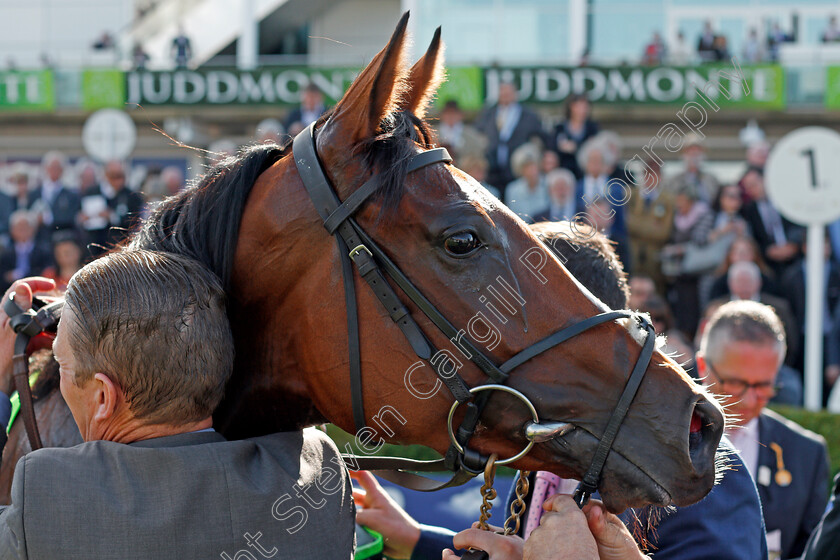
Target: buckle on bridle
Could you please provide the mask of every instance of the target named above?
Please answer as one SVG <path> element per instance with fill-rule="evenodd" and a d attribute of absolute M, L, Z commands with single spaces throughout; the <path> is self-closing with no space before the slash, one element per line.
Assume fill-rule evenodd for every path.
<path fill-rule="evenodd" d="M 355 262 L 356 256 L 362 252 L 365 252 L 371 258 L 373 258 L 373 255 L 369 249 L 363 244 L 360 244 L 355 247 L 349 252 L 349 257 Z"/>

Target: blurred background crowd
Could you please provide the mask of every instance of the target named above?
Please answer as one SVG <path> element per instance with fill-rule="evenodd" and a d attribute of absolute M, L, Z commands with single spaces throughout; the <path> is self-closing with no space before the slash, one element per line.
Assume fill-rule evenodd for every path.
<path fill-rule="evenodd" d="M 518 102 L 515 84 L 502 82 L 497 102 L 468 117 L 455 100 L 446 100 L 432 122 L 440 144 L 448 148 L 457 164 L 527 222 L 577 220 L 599 229 L 613 241 L 630 279 L 633 308 L 649 312 L 659 333 L 667 333 L 669 349 L 686 360 L 689 369 L 703 323 L 724 301 L 746 298 L 772 305 L 785 323 L 789 345 L 785 368 L 780 373 L 783 389 L 776 399 L 789 404 L 802 404 L 806 271 L 803 259 L 806 251 L 804 229 L 786 220 L 766 197 L 764 167 L 771 146 L 759 133 L 745 146 L 737 174 L 720 178 L 706 162 L 704 140 L 697 134 L 686 135 L 678 158 L 664 166 L 651 157 L 627 164 L 621 135 L 602 128 L 592 114 L 593 108 L 585 95 L 571 95 L 560 107 L 562 119 L 550 128 L 539 114 Z M 162 167 L 119 160 L 96 162 L 87 158 L 70 159 L 60 151 L 49 150 L 39 162 L 14 161 L 0 167 L 0 280 L 4 286 L 27 275 L 43 274 L 64 284 L 81 265 L 125 238 L 129 230 L 163 198 L 178 193 L 185 185 L 185 168 L 175 165 Z M 824 306 L 825 398 L 840 374 L 840 220 L 826 227 L 826 288 Z M 261 121 L 251 141 L 283 143 L 328 109 L 318 88 L 310 85 L 303 92 L 301 105 L 278 118 Z M 238 149 L 235 140 L 222 138 L 211 145 L 203 164 L 209 166 Z M 628 198 L 610 195 L 618 178 L 632 188 Z"/>
<path fill-rule="evenodd" d="M 331 108 L 361 69 L 385 43 L 402 11 L 410 9 L 413 35 L 424 42 L 442 24 L 449 73 L 427 120 L 459 166 L 527 223 L 570 221 L 601 232 L 612 242 L 628 276 L 630 309 L 648 312 L 658 333 L 668 335 L 665 350 L 697 377 L 695 359 L 705 325 L 724 303 L 749 299 L 772 306 L 784 325 L 788 350 L 776 378 L 761 384 L 747 372 L 725 371 L 744 399 L 762 409 L 772 394 L 775 408 L 830 440 L 831 473 L 840 469 L 840 415 L 783 407 L 803 405 L 807 268 L 806 228 L 788 221 L 767 195 L 766 165 L 773 146 L 792 130 L 814 125 L 840 130 L 840 11 L 837 0 L 645 0 L 153 0 L 0 0 L 0 289 L 31 274 L 54 278 L 61 288 L 79 268 L 120 242 L 166 197 L 173 196 L 241 146 L 266 142 L 284 144 Z M 840 401 L 840 346 L 840 220 L 825 227 L 823 315 L 823 403 Z M 685 107 L 706 100 L 706 119 L 664 146 L 662 131 L 687 128 Z M 434 510 L 428 503 L 417 508 L 438 523 L 446 511 L 474 512 L 458 503 Z M 781 447 L 772 455 L 765 439 L 749 436 L 784 470 Z M 787 465 L 805 457 L 793 442 L 787 446 Z M 805 492 L 790 487 L 797 500 L 814 502 Z M 809 475 L 821 494 L 827 481 Z"/>
<path fill-rule="evenodd" d="M 668 334 L 668 347 L 690 370 L 703 324 L 722 302 L 744 298 L 773 305 L 784 322 L 789 348 L 776 400 L 798 406 L 803 400 L 806 266 L 805 229 L 788 221 L 766 196 L 765 164 L 774 142 L 792 129 L 811 124 L 838 125 L 840 34 L 835 2 L 819 0 L 780 7 L 778 0 L 713 0 L 723 11 L 714 15 L 703 2 L 580 0 L 557 2 L 494 0 L 430 0 L 426 2 L 351 0 L 330 3 L 291 1 L 241 2 L 229 19 L 216 17 L 221 5 L 215 0 L 129 0 L 68 3 L 38 0 L 27 6 L 0 0 L 0 9 L 20 24 L 0 37 L 0 109 L 5 127 L 0 128 L 0 285 L 36 273 L 66 282 L 76 269 L 120 241 L 162 198 L 175 194 L 215 162 L 251 142 L 286 142 L 335 103 L 359 67 L 382 45 L 401 10 L 410 8 L 418 36 L 443 23 L 450 73 L 430 116 L 440 144 L 447 147 L 458 164 L 526 222 L 576 220 L 599 230 L 613 241 L 630 280 L 633 308 L 649 312 L 659 332 Z M 824 315 L 824 401 L 840 375 L 840 221 L 826 227 Z M 699 80 L 712 88 L 723 109 L 710 113 L 703 129 L 682 138 L 678 150 L 647 150 L 665 122 L 675 122 L 682 104 L 697 98 L 690 85 Z M 84 122 L 99 107 L 130 116 L 132 148 L 122 153 L 108 148 L 126 143 L 127 132 L 112 119 L 92 148 L 78 140 Z M 743 83 L 713 77 L 720 67 L 740 72 Z"/>

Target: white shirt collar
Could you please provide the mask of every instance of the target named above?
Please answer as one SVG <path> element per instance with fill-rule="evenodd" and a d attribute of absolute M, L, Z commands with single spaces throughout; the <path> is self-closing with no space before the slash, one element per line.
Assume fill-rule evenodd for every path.
<path fill-rule="evenodd" d="M 744 462 L 754 477 L 758 466 L 759 446 L 759 421 L 757 416 L 742 427 L 733 427 L 727 430 L 727 434 L 733 445 L 740 454 Z"/>

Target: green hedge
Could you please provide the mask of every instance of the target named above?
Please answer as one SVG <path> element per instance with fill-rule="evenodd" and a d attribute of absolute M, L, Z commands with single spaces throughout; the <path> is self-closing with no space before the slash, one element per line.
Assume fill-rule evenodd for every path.
<path fill-rule="evenodd" d="M 826 439 L 830 458 L 831 471 L 830 482 L 840 470 L 840 415 L 823 411 L 813 412 L 802 408 L 785 406 L 775 406 L 769 407 L 789 419 L 812 431 L 821 435 Z"/>

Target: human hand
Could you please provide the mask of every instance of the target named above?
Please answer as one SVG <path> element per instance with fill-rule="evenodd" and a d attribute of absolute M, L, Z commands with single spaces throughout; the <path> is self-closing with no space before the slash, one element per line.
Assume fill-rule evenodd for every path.
<path fill-rule="evenodd" d="M 795 256 L 798 250 L 798 246 L 791 242 L 783 244 L 775 244 L 767 248 L 767 255 L 771 260 L 780 261 L 785 261 Z"/>
<path fill-rule="evenodd" d="M 558 147 L 561 152 L 568 153 L 573 153 L 577 150 L 577 145 L 574 141 L 567 139 L 563 139 L 558 141 Z"/>
<path fill-rule="evenodd" d="M 836 364 L 826 366 L 824 376 L 825 374 L 825 379 L 828 385 L 833 385 L 837 380 L 840 376 L 840 365 Z"/>
<path fill-rule="evenodd" d="M 524 541 L 521 537 L 514 535 L 503 535 L 501 528 L 491 526 L 491 531 L 482 530 L 478 528 L 478 523 L 474 523 L 472 528 L 463 531 L 455 535 L 453 539 L 454 546 L 459 549 L 466 549 L 471 548 L 485 551 L 488 555 L 490 560 L 522 560 Z M 453 552 L 451 557 L 444 556 L 444 558 L 459 558 Z"/>
<path fill-rule="evenodd" d="M 602 502 L 598 500 L 591 500 L 582 510 L 586 518 L 589 529 L 596 542 L 600 560 L 635 560 L 648 558 L 639 549 L 636 542 L 623 522 L 615 515 L 607 512 Z"/>
<path fill-rule="evenodd" d="M 15 303 L 23 310 L 28 310 L 32 305 L 33 293 L 55 290 L 56 286 L 54 281 L 46 278 L 38 277 L 30 277 L 15 281 L 0 301 L 0 322 L 2 326 L 0 330 L 0 390 L 9 396 L 13 391 L 12 364 L 16 335 L 10 325 L 10 319 L 1 306 L 13 293 Z"/>
<path fill-rule="evenodd" d="M 361 484 L 362 490 L 353 488 L 353 497 L 357 507 L 356 520 L 360 525 L 367 527 L 383 535 L 384 545 L 383 553 L 393 559 L 409 559 L 420 537 L 420 525 L 404 511 L 383 489 L 374 476 L 366 471 L 350 471 L 350 476 Z"/>
<path fill-rule="evenodd" d="M 541 517 L 540 526 L 532 532 L 524 547 L 524 560 L 599 560 L 599 549 L 587 523 L 587 518 L 570 496 L 558 494 L 548 499 L 542 506 L 547 512 Z"/>

